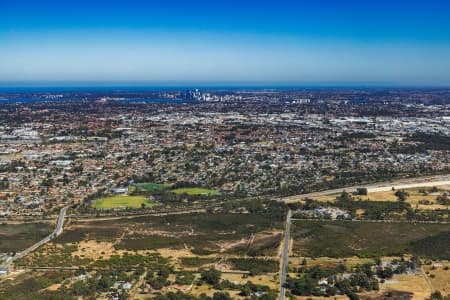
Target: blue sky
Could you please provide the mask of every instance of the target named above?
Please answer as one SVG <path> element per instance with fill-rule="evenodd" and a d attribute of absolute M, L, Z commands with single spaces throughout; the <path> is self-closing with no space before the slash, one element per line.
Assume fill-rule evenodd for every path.
<path fill-rule="evenodd" d="M 0 0 L 0 81 L 123 81 L 223 83 L 229 82 L 316 85 L 423 85 L 450 86 L 450 2 L 442 0 L 416 1 L 397 0 L 359 1 L 344 0 L 250 1 L 182 1 L 178 0 L 150 1 L 101 1 L 97 0 L 59 1 L 42 0 L 38 1 Z"/>

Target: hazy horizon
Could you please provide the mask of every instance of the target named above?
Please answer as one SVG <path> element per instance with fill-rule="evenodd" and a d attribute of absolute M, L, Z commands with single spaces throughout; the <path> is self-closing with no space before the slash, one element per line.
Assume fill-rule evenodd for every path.
<path fill-rule="evenodd" d="M 450 86 L 450 2 L 437 0 L 425 1 L 379 1 L 370 3 L 348 0 L 338 2 L 329 0 L 315 1 L 234 1 L 220 2 L 171 0 L 166 2 L 130 0 L 126 1 L 83 0 L 71 3 L 49 0 L 38 2 L 5 0 L 0 2 L 0 81 L 4 83 L 21 82 L 141 82 L 175 83 L 186 82 L 205 84 L 227 83 L 243 85 L 251 84 L 321 86 Z"/>
<path fill-rule="evenodd" d="M 301 82 L 297 83 L 293 82 L 258 82 L 246 81 L 230 82 L 186 81 L 0 81 L 0 92 L 9 89 L 31 89 L 35 88 L 43 90 L 48 89 L 87 89 L 91 88 L 110 89 L 118 89 L 122 88 L 132 90 L 132 89 L 143 90 L 147 89 L 151 90 L 166 89 L 193 89 L 197 88 L 202 89 L 255 89 L 330 89 L 449 89 L 450 85 L 430 84 L 426 85 L 383 83 L 357 83 L 347 82 L 343 83 L 335 82 Z"/>

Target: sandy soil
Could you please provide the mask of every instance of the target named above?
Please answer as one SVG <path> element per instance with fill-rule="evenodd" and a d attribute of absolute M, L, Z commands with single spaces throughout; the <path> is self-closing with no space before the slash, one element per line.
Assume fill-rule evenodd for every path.
<path fill-rule="evenodd" d="M 439 181 L 427 182 L 415 183 L 405 184 L 395 185 L 395 189 L 398 190 L 403 189 L 407 189 L 423 187 L 432 187 L 436 186 L 437 187 L 450 185 L 450 181 L 448 180 L 444 180 L 446 181 Z M 384 187 L 380 187 L 370 188 L 368 189 L 369 193 L 374 192 L 379 192 L 392 190 L 392 186 L 382 186 Z"/>
<path fill-rule="evenodd" d="M 256 284 L 261 284 L 269 286 L 273 289 L 278 289 L 278 281 L 274 280 L 273 276 L 252 276 L 245 278 L 242 277 L 242 275 L 232 274 L 223 274 L 221 277 L 235 283 L 244 284 L 248 281 L 250 281 Z M 194 286 L 190 294 L 198 296 L 203 293 L 207 294 L 207 295 L 211 296 L 217 291 L 210 287 L 205 285 L 199 286 Z M 244 297 L 239 296 L 239 291 L 226 291 L 229 292 L 233 299 L 243 299 Z"/>
<path fill-rule="evenodd" d="M 329 299 L 338 300 L 346 300 L 350 299 L 346 296 L 342 295 L 336 295 L 338 296 L 328 297 L 324 297 L 306 296 L 295 296 L 294 295 L 295 299 L 302 300 L 314 299 L 315 300 L 331 300 Z"/>
<path fill-rule="evenodd" d="M 450 295 L 450 261 L 438 261 L 433 263 L 433 265 L 429 266 L 423 266 L 424 271 L 429 273 L 428 277 L 434 289 L 441 291 L 443 295 Z M 445 266 L 449 268 L 449 270 L 444 270 Z M 434 264 L 434 269 L 433 267 Z"/>
<path fill-rule="evenodd" d="M 326 266 L 343 264 L 349 267 L 355 266 L 359 264 L 369 263 L 373 262 L 373 259 L 367 258 L 350 257 L 348 258 L 337 258 L 339 259 L 333 258 L 322 257 L 313 259 L 309 258 L 306 258 L 307 266 L 316 266 L 314 265 L 322 266 Z M 300 267 L 303 261 L 303 257 L 289 257 L 289 266 L 296 267 Z"/>
<path fill-rule="evenodd" d="M 435 186 L 439 188 L 440 192 L 430 193 L 426 195 L 419 192 L 419 188 L 413 188 L 405 189 L 405 191 L 409 193 L 409 197 L 405 201 L 410 204 L 414 207 L 418 207 L 420 209 L 430 210 L 439 209 L 444 209 L 447 207 L 442 205 L 437 204 L 436 199 L 443 191 L 450 191 L 450 185 L 444 185 L 442 186 Z M 365 196 L 356 196 L 357 199 L 375 201 L 399 201 L 395 195 L 395 191 L 391 189 L 384 191 L 379 191 L 369 192 L 369 194 Z M 339 194 L 334 194 L 330 195 L 322 196 L 315 198 L 319 201 L 334 201 Z M 430 205 L 418 204 L 422 200 L 429 200 L 432 204 Z"/>
<path fill-rule="evenodd" d="M 85 240 L 87 241 L 82 241 L 77 244 L 78 250 L 73 252 L 71 256 L 76 256 L 88 258 L 95 260 L 102 258 L 104 259 L 108 259 L 114 254 L 118 253 L 114 248 L 113 244 L 108 242 L 98 242 L 94 240 Z"/>
<path fill-rule="evenodd" d="M 221 241 L 217 242 L 217 244 L 220 248 L 220 252 L 225 252 L 229 250 L 238 246 L 244 246 L 248 245 L 249 241 L 249 239 L 243 238 L 242 239 L 235 241 Z"/>
<path fill-rule="evenodd" d="M 380 284 L 380 291 L 383 292 L 394 290 L 397 291 L 404 291 L 413 293 L 413 299 L 421 300 L 428 298 L 433 291 L 433 288 L 429 285 L 425 279 L 420 273 L 416 275 L 395 275 L 392 280 L 387 280 L 384 284 Z"/>
<path fill-rule="evenodd" d="M 50 291 L 57 291 L 61 286 L 62 285 L 58 283 L 56 284 L 50 285 L 50 286 L 45 289 L 45 290 Z"/>
<path fill-rule="evenodd" d="M 178 250 L 167 248 L 161 248 L 163 249 L 158 249 L 157 251 L 161 256 L 166 257 L 166 258 L 171 257 L 175 260 L 177 260 L 181 258 L 182 257 L 187 257 L 194 256 L 190 250 L 188 249 L 178 249 Z"/>

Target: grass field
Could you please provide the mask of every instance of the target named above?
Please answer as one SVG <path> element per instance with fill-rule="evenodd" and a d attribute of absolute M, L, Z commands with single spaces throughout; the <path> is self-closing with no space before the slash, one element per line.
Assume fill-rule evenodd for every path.
<path fill-rule="evenodd" d="M 311 257 L 349 257 L 353 256 L 368 257 L 398 255 L 409 253 L 419 255 L 425 257 L 441 257 L 447 254 L 447 247 L 450 240 L 444 239 L 450 231 L 450 224 L 413 224 L 401 223 L 327 222 L 317 222 L 295 221 L 294 228 L 292 233 L 294 241 L 293 252 L 297 255 Z M 432 247 L 433 242 L 438 247 Z"/>
<path fill-rule="evenodd" d="M 179 188 L 177 189 L 171 190 L 171 192 L 178 194 L 198 195 L 215 195 L 219 194 L 219 192 L 215 190 L 206 189 L 202 188 Z"/>
<path fill-rule="evenodd" d="M 182 188 L 170 189 L 172 186 L 172 184 L 168 184 L 148 183 L 139 183 L 134 186 L 137 190 L 144 191 L 151 191 L 168 190 L 173 193 L 177 194 L 200 195 L 216 195 L 220 193 L 216 190 L 212 190 L 203 188 L 194 187 L 188 188 Z"/>
<path fill-rule="evenodd" d="M 147 191 L 163 190 L 171 187 L 173 185 L 171 184 L 166 184 L 148 183 L 140 183 L 135 186 L 140 190 Z"/>
<path fill-rule="evenodd" d="M 96 209 L 108 209 L 120 207 L 140 208 L 143 203 L 147 206 L 152 206 L 153 204 L 147 197 L 141 196 L 126 196 L 120 195 L 118 196 L 111 197 L 100 199 L 95 201 L 95 205 L 94 205 Z"/>

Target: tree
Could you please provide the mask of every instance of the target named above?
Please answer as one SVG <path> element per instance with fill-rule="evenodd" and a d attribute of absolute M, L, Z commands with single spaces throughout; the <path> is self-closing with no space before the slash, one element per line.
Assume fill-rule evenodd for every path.
<path fill-rule="evenodd" d="M 189 295 L 179 292 L 176 293 L 170 292 L 164 295 L 159 295 L 151 299 L 164 300 L 195 300 L 198 299 L 193 296 Z M 199 299 L 204 300 L 210 300 L 211 298 L 203 294 L 201 295 L 200 295 Z"/>
<path fill-rule="evenodd" d="M 387 268 L 379 268 L 377 271 L 377 276 L 383 279 L 387 279 L 392 278 L 393 274 L 393 270 L 389 267 L 385 267 Z"/>
<path fill-rule="evenodd" d="M 368 195 L 368 189 L 366 188 L 357 188 L 356 190 L 356 194 L 359 195 Z"/>
<path fill-rule="evenodd" d="M 307 276 L 296 279 L 290 278 L 287 281 L 287 285 L 288 287 L 294 295 L 306 296 L 310 296 L 311 295 L 313 290 L 316 286 L 318 281 L 308 276 Z"/>
<path fill-rule="evenodd" d="M 344 203 L 349 202 L 353 200 L 351 195 L 347 192 L 344 190 L 337 198 L 336 196 L 336 201 L 339 202 Z"/>
<path fill-rule="evenodd" d="M 43 179 L 41 183 L 41 186 L 48 187 L 54 186 L 53 185 L 54 182 L 52 178 L 48 177 L 48 178 Z"/>
<path fill-rule="evenodd" d="M 434 193 L 439 191 L 439 189 L 435 186 L 433 186 L 430 190 L 431 193 Z"/>
<path fill-rule="evenodd" d="M 230 293 L 224 292 L 217 292 L 213 294 L 213 300 L 232 300 L 232 297 L 228 294 Z"/>
<path fill-rule="evenodd" d="M 219 283 L 222 275 L 220 271 L 215 269 L 210 269 L 208 270 L 203 270 L 201 273 L 201 279 L 207 283 L 211 285 L 215 285 Z"/>
<path fill-rule="evenodd" d="M 242 285 L 240 289 L 241 292 L 240 293 L 241 296 L 250 296 L 251 292 L 251 289 L 249 285 Z"/>
<path fill-rule="evenodd" d="M 399 199 L 397 200 L 404 202 L 407 198 L 409 195 L 408 193 L 403 190 L 400 190 L 395 192 L 395 196 Z"/>
<path fill-rule="evenodd" d="M 442 194 L 437 197 L 437 202 L 442 205 L 450 205 L 450 200 L 447 195 L 446 193 Z"/>
<path fill-rule="evenodd" d="M 338 288 L 337 288 L 334 286 L 328 286 L 326 290 L 326 295 L 329 296 L 334 296 L 339 292 Z"/>
<path fill-rule="evenodd" d="M 430 295 L 430 296 L 429 300 L 444 300 L 444 298 L 440 291 L 436 291 L 434 292 Z"/>
<path fill-rule="evenodd" d="M 353 292 L 349 292 L 348 294 L 347 292 L 347 296 L 348 296 L 350 300 L 359 300 L 360 298 L 357 294 Z"/>

